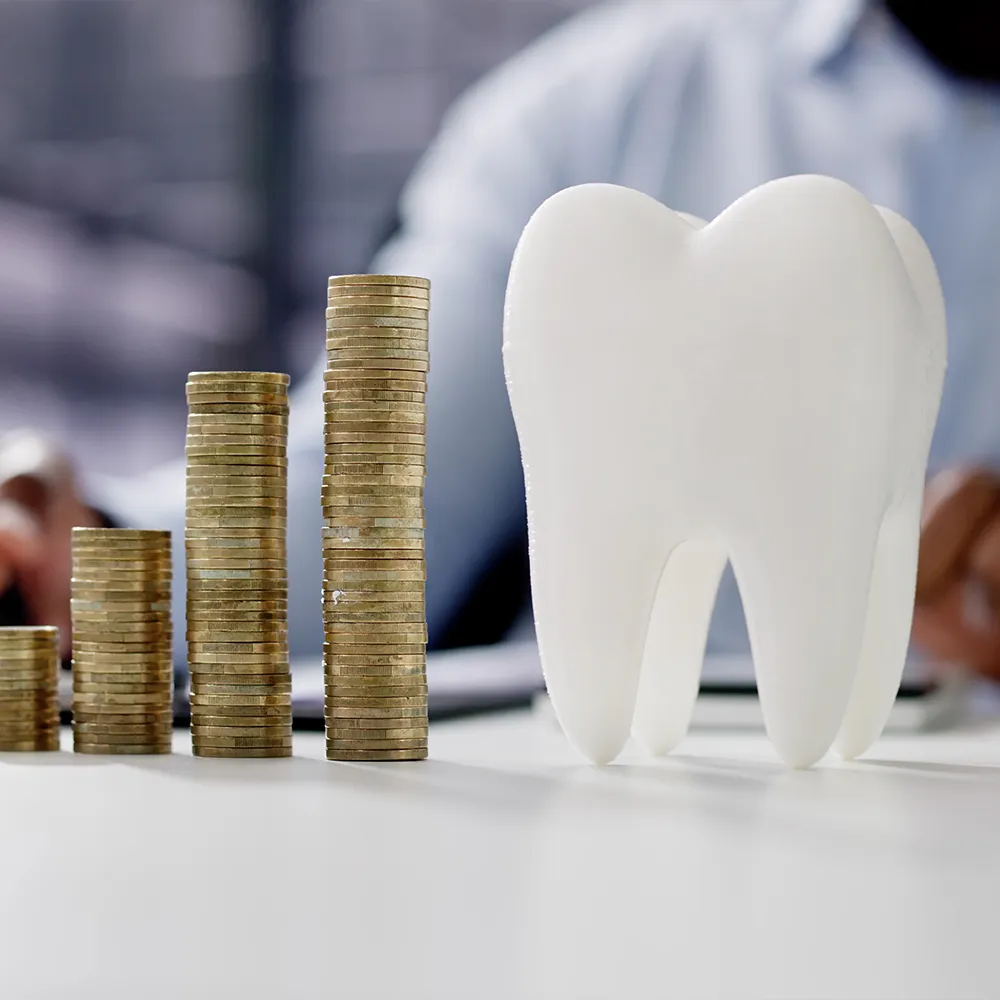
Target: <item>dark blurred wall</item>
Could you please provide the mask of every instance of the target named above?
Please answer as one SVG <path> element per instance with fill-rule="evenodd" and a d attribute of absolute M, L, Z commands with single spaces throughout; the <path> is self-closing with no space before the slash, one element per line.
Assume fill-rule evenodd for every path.
<path fill-rule="evenodd" d="M 189 369 L 280 364 L 299 373 L 320 350 L 325 276 L 363 268 L 391 214 L 397 193 L 451 101 L 477 77 L 588 0 L 0 0 L 0 430 L 25 423 L 45 427 L 72 447 L 94 469 L 133 471 L 183 451 L 183 377 Z"/>

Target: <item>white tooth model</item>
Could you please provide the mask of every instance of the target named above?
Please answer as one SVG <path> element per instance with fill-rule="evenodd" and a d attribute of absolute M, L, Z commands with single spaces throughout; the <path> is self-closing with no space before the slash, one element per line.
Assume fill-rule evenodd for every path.
<path fill-rule="evenodd" d="M 540 206 L 522 235 L 512 266 L 505 309 L 504 362 L 526 477 L 534 615 L 548 690 L 562 726 L 575 747 L 597 764 L 613 760 L 632 732 L 649 750 L 665 754 L 685 734 L 695 699 L 710 617 L 723 567 L 731 559 L 744 604 L 765 723 L 778 753 L 790 766 L 810 766 L 833 746 L 845 758 L 862 753 L 880 734 L 899 686 L 913 610 L 921 502 L 929 447 L 941 396 L 946 350 L 945 312 L 935 267 L 923 240 L 908 222 L 835 179 L 807 175 L 770 182 L 745 195 L 708 225 L 669 210 L 646 195 L 608 184 L 567 188 Z"/>

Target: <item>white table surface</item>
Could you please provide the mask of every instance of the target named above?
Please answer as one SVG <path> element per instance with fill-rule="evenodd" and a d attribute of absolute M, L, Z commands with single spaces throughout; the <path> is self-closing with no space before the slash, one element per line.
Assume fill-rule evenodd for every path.
<path fill-rule="evenodd" d="M 581 763 L 544 720 L 524 712 L 432 726 L 432 759 L 419 765 L 328 764 L 320 734 L 296 734 L 296 758 L 284 761 L 196 761 L 180 733 L 172 757 L 129 759 L 50 754 L 0 756 L 0 998 L 50 997 L 149 1000 L 162 997 L 462 999 L 499 998 L 893 997 L 954 998 L 1000 996 L 1000 729 L 883 740 L 864 764 L 827 763 L 807 773 L 780 767 L 762 736 L 691 736 L 674 757 L 656 762 L 635 753 L 602 770 Z"/>

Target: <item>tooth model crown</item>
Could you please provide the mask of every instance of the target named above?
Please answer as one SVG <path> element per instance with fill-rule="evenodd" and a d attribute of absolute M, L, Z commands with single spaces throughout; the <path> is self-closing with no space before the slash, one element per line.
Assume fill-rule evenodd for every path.
<path fill-rule="evenodd" d="M 743 600 L 766 728 L 781 757 L 791 766 L 809 766 L 834 746 L 843 757 L 861 753 L 879 736 L 899 686 L 912 618 L 923 483 L 945 368 L 945 313 L 935 267 L 923 240 L 910 224 L 837 180 L 807 175 L 775 181 L 748 193 L 706 226 L 629 189 L 596 184 L 567 189 L 545 202 L 526 226 L 512 265 L 506 300 L 504 362 L 527 482 L 533 601 L 539 645 L 550 697 L 565 732 L 581 753 L 600 764 L 616 757 L 631 732 L 654 753 L 669 752 L 688 728 L 720 574 L 731 559 Z"/>

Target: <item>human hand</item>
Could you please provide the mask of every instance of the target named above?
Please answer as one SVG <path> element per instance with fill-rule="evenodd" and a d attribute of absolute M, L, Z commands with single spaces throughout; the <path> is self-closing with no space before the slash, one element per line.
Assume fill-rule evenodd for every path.
<path fill-rule="evenodd" d="M 1000 680 L 1000 477 L 984 469 L 950 469 L 932 478 L 925 493 L 913 638 L 937 659 L 965 666 L 995 680 Z"/>
<path fill-rule="evenodd" d="M 53 444 L 34 432 L 19 431 L 0 435 L 0 594 L 15 585 L 20 592 L 31 624 L 57 625 L 60 630 L 61 655 L 68 656 L 71 648 L 70 585 L 72 567 L 71 548 L 71 529 L 75 526 L 101 526 L 101 517 L 80 500 L 71 463 Z"/>

